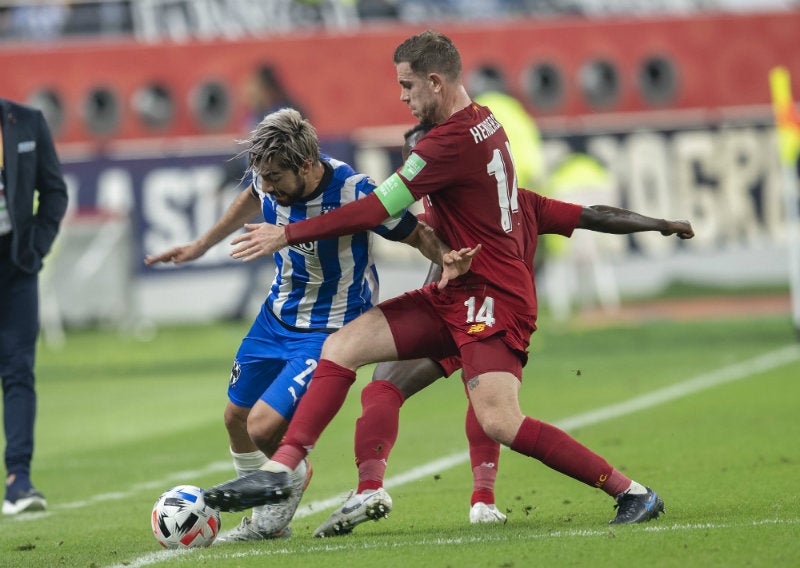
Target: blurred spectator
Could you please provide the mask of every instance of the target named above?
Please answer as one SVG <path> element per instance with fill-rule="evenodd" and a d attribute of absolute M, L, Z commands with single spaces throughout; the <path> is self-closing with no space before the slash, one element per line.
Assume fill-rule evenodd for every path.
<path fill-rule="evenodd" d="M 484 65 L 476 70 L 469 78 L 469 93 L 476 102 L 489 108 L 497 120 L 502 124 L 508 138 L 517 176 L 518 187 L 528 189 L 541 194 L 546 194 L 544 186 L 545 174 L 541 135 L 533 118 L 518 99 L 511 95 L 504 77 L 497 67 L 490 65 Z M 538 247 L 534 262 L 537 272 L 542 269 L 546 257 L 545 247 Z"/>
<path fill-rule="evenodd" d="M 288 92 L 276 71 L 271 65 L 262 65 L 248 78 L 245 88 L 245 98 L 250 110 L 247 127 L 248 131 L 258 124 L 264 116 L 282 108 L 293 108 L 301 113 L 304 118 L 309 118 L 299 104 Z"/>
<path fill-rule="evenodd" d="M 576 231 L 570 239 L 556 238 L 545 238 L 547 266 L 542 289 L 554 320 L 564 322 L 577 310 L 599 304 L 606 312 L 613 312 L 620 307 L 620 290 L 610 258 L 612 247 L 617 246 L 613 235 L 587 231 Z M 556 199 L 587 206 L 600 203 L 618 206 L 612 175 L 599 161 L 589 155 L 577 153 L 569 156 L 556 166 L 548 179 L 547 194 Z"/>
<path fill-rule="evenodd" d="M 62 34 L 65 23 L 69 15 L 70 7 L 65 1 L 54 0 L 47 3 L 41 4 L 25 3 L 11 6 L 6 9 L 4 16 L 4 36 L 9 39 L 16 39 L 30 41 L 47 41 L 59 38 Z"/>
<path fill-rule="evenodd" d="M 357 5 L 358 16 L 360 20 L 392 20 L 398 18 L 398 0 L 360 0 Z"/>
<path fill-rule="evenodd" d="M 496 66 L 486 65 L 477 69 L 469 79 L 469 92 L 473 99 L 480 104 L 489 107 L 497 120 L 502 124 L 510 142 L 518 178 L 518 186 L 542 193 L 545 175 L 540 132 L 533 118 L 519 100 L 510 94 L 506 81 L 501 71 Z"/>
<path fill-rule="evenodd" d="M 65 35 L 77 36 L 98 35 L 112 35 L 130 34 L 133 30 L 133 23 L 131 11 L 130 0 L 103 0 L 91 2 L 74 2 L 68 19 L 65 25 L 64 31 Z"/>

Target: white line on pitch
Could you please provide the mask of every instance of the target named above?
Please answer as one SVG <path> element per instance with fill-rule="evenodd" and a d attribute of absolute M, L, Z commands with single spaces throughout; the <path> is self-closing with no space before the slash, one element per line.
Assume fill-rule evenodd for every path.
<path fill-rule="evenodd" d="M 791 345 L 748 360 L 733 364 L 616 404 L 607 406 L 558 421 L 553 424 L 564 430 L 570 430 L 599 423 L 649 408 L 717 386 L 739 380 L 800 360 L 800 346 Z M 399 486 L 422 479 L 468 461 L 470 452 L 462 451 L 414 468 L 385 480 L 384 486 L 388 488 Z M 340 504 L 348 493 L 344 493 L 334 497 L 309 503 L 298 509 L 295 518 L 302 518 Z"/>
<path fill-rule="evenodd" d="M 558 421 L 554 425 L 565 430 L 596 424 L 672 401 L 713 387 L 743 379 L 800 360 L 800 346 L 792 344 L 783 348 L 691 378 L 675 384 L 620 403 L 607 406 Z M 468 461 L 469 457 L 468 451 L 464 451 L 434 461 L 389 478 L 385 482 L 385 486 L 389 488 L 409 483 Z M 330 498 L 313 502 L 299 508 L 294 518 L 302 518 L 340 504 L 345 493 Z M 161 561 L 165 557 L 154 554 L 123 564 L 129 568 L 143 566 Z M 183 479 L 201 474 L 198 472 L 182 472 Z M 216 471 L 217 463 L 209 465 Z M 177 474 L 172 474 L 168 479 L 173 479 Z M 580 531 L 589 534 L 593 531 Z M 154 482 L 149 482 L 147 486 L 151 486 Z"/>
<path fill-rule="evenodd" d="M 608 538 L 612 528 L 600 529 L 567 530 L 523 533 L 518 531 L 499 533 L 482 533 L 468 536 L 445 538 L 424 538 L 416 541 L 399 543 L 392 540 L 381 539 L 353 544 L 346 539 L 322 539 L 319 544 L 302 548 L 304 553 L 321 553 L 334 551 L 395 549 L 425 546 L 447 546 L 469 544 L 513 542 L 536 540 L 575 538 Z M 208 552 L 204 549 L 162 550 L 148 554 L 129 562 L 111 568 L 138 568 L 172 560 L 182 555 L 191 554 L 191 564 L 212 564 L 224 559 L 275 557 L 297 554 L 296 550 L 286 547 L 276 549 L 259 547 L 233 552 L 225 552 L 220 548 L 214 547 Z M 800 519 L 763 519 L 740 523 L 693 523 L 670 525 L 629 526 L 630 532 L 685 532 L 734 529 L 756 527 L 767 525 L 798 525 Z M 337 544 L 331 544 L 332 540 Z"/>

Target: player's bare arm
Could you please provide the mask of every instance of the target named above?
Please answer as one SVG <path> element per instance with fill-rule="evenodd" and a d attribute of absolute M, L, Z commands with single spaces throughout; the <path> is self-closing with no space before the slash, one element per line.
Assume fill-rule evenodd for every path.
<path fill-rule="evenodd" d="M 648 217 L 632 211 L 607 205 L 584 206 L 576 227 L 599 232 L 618 234 L 624 234 L 647 231 L 658 231 L 665 236 L 676 235 L 682 239 L 691 239 L 695 234 L 688 220 L 670 220 Z"/>
<path fill-rule="evenodd" d="M 454 250 L 437 236 L 435 230 L 422 221 L 419 221 L 413 232 L 403 242 L 418 249 L 427 258 L 442 268 L 439 277 L 439 288 L 444 288 L 450 280 L 466 273 L 469 269 L 474 256 L 480 249 L 480 244 L 476 247 L 466 247 L 458 250 Z"/>
<path fill-rule="evenodd" d="M 244 223 L 259 214 L 261 210 L 258 199 L 249 188 L 240 192 L 219 220 L 205 233 L 190 243 L 174 247 L 160 254 L 147 256 L 144 261 L 147 266 L 162 262 L 178 264 L 199 258 L 213 246 L 220 242 L 227 236 L 242 227 Z"/>
<path fill-rule="evenodd" d="M 436 234 L 435 230 L 424 222 L 420 220 L 410 235 L 401 241 L 402 242 L 416 248 L 427 258 L 438 265 L 442 266 L 442 259 L 444 255 L 452 250 L 452 247 L 443 242 Z"/>

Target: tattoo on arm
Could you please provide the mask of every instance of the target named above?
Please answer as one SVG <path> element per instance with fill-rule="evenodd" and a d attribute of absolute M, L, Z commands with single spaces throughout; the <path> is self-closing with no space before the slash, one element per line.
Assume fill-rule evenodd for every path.
<path fill-rule="evenodd" d="M 478 387 L 479 383 L 479 376 L 475 376 L 467 381 L 467 389 L 471 391 Z"/>

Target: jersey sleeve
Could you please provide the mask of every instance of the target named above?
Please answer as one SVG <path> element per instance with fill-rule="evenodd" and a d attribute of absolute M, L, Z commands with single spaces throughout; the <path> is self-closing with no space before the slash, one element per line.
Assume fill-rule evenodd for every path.
<path fill-rule="evenodd" d="M 394 241 L 402 241 L 412 233 L 418 222 L 414 215 L 413 215 L 405 209 L 397 216 L 390 216 L 381 223 L 370 230 L 384 238 Z M 368 176 L 364 176 L 364 178 L 357 184 L 356 193 L 359 199 L 375 191 L 376 187 L 374 183 Z"/>
<path fill-rule="evenodd" d="M 570 237 L 577 226 L 582 210 L 581 205 L 548 198 L 534 192 L 520 189 L 519 194 L 522 204 L 533 212 L 538 223 L 538 234 L 556 234 Z"/>
<path fill-rule="evenodd" d="M 463 169 L 460 153 L 456 143 L 433 130 L 418 142 L 410 156 L 397 172 L 398 176 L 404 183 L 415 200 L 421 198 L 446 186 L 452 177 L 451 172 Z"/>
<path fill-rule="evenodd" d="M 329 213 L 286 225 L 284 229 L 288 244 L 295 244 L 354 234 L 361 231 L 373 229 L 387 219 L 387 210 L 379 199 L 376 190 L 363 198 L 347 204 Z M 410 221 L 416 224 L 416 218 Z"/>

